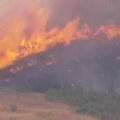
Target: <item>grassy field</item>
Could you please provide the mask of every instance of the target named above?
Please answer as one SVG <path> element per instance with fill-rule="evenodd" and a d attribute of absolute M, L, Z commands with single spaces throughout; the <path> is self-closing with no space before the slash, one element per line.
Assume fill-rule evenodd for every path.
<path fill-rule="evenodd" d="M 86 92 L 88 93 L 73 91 L 66 91 L 60 90 L 56 91 L 52 90 L 50 91 L 49 91 L 47 95 L 50 100 L 52 101 L 56 101 L 64 103 L 69 105 L 73 107 L 75 112 L 85 115 L 90 115 L 98 118 L 102 120 L 120 120 L 120 96 L 119 94 L 111 93 L 94 93 Z"/>
<path fill-rule="evenodd" d="M 98 120 L 92 117 L 82 115 L 75 113 L 71 107 L 62 103 L 49 101 L 45 96 L 44 94 L 36 93 L 29 93 L 11 92 L 6 92 L 1 91 L 0 94 L 0 120 Z"/>

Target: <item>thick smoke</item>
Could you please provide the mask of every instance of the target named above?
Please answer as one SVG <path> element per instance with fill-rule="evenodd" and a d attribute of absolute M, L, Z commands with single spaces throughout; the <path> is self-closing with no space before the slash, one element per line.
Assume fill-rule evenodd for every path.
<path fill-rule="evenodd" d="M 81 18 L 81 22 L 86 23 L 90 23 L 93 27 L 98 26 L 101 24 L 103 24 L 109 22 L 113 22 L 120 23 L 119 11 L 120 5 L 120 1 L 118 0 L 86 0 L 71 0 L 67 1 L 63 0 L 54 0 L 53 4 L 54 12 L 53 19 L 55 19 L 54 23 L 55 22 L 57 22 L 61 23 L 61 21 L 68 21 L 68 20 L 77 16 L 79 16 Z"/>
<path fill-rule="evenodd" d="M 23 15 L 30 10 L 34 10 L 35 12 L 37 6 L 38 7 L 45 7 L 50 8 L 51 4 L 50 0 L 11 0 L 13 1 L 9 0 L 0 0 L 0 15 L 1 19 L 5 20 L 6 19 L 10 16 L 14 14 L 19 13 L 23 14 Z"/>

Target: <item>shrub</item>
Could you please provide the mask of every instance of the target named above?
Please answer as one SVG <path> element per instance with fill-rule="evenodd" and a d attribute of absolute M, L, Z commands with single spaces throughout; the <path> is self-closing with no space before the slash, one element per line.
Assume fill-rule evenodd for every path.
<path fill-rule="evenodd" d="M 53 91 L 49 91 L 47 95 L 48 99 L 65 103 L 69 105 L 72 105 L 76 111 L 77 112 L 81 114 L 91 115 L 104 120 L 108 119 L 111 120 L 120 119 L 120 96 L 119 94 L 111 93 L 95 93 L 85 92 L 69 91 L 71 90 L 67 91 L 60 90 L 56 91 L 52 90 Z"/>
<path fill-rule="evenodd" d="M 16 105 L 12 105 L 11 107 L 11 111 L 14 112 L 18 111 L 17 110 L 17 106 Z"/>

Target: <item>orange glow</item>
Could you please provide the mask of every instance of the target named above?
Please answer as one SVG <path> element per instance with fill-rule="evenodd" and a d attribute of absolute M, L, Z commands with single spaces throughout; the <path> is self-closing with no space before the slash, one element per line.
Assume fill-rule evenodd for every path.
<path fill-rule="evenodd" d="M 120 36 L 120 27 L 113 24 L 108 24 L 110 25 L 102 26 L 94 33 L 94 37 L 100 35 L 98 34 L 102 34 L 106 35 L 109 40 L 111 40 L 116 37 Z"/>
<path fill-rule="evenodd" d="M 102 26 L 95 32 L 93 32 L 89 26 L 90 25 L 85 24 L 80 27 L 79 29 L 79 19 L 78 17 L 73 20 L 68 22 L 63 28 L 55 27 L 51 28 L 50 30 L 46 30 L 46 29 L 50 15 L 50 10 L 46 8 L 41 8 L 36 5 L 32 4 L 29 5 L 28 4 L 25 13 L 17 12 L 13 15 L 8 16 L 5 21 L 1 21 L 0 24 L 0 69 L 1 69 L 13 63 L 17 60 L 31 54 L 43 52 L 56 45 L 57 44 L 61 43 L 65 45 L 69 45 L 73 40 L 89 40 L 99 35 L 99 34 L 103 34 L 107 36 L 110 40 L 111 39 L 115 37 L 120 36 L 120 27 L 115 26 L 110 24 L 111 25 Z M 15 72 L 20 70 L 23 68 L 17 68 L 17 70 L 15 70 Z M 53 63 L 49 63 L 47 64 L 51 64 Z M 14 72 L 14 70 L 10 71 Z M 28 65 L 31 66 L 31 64 Z"/>

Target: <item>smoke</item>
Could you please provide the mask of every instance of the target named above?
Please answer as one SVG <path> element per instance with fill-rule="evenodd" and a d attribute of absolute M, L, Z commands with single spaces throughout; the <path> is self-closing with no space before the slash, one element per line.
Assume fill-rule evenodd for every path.
<path fill-rule="evenodd" d="M 71 0 L 67 1 L 63 0 L 24 0 L 26 1 L 22 0 L 0 0 L 0 17 L 4 18 L 4 20 L 6 16 L 13 14 L 16 12 L 22 12 L 24 15 L 25 11 L 26 11 L 31 8 L 31 9 L 35 9 L 36 5 L 39 7 L 43 6 L 48 8 L 49 7 L 52 12 L 50 24 L 64 24 L 65 22 L 78 16 L 80 17 L 82 22 L 84 23 L 85 22 L 89 23 L 94 26 L 97 26 L 104 23 L 111 22 L 115 22 L 120 24 L 119 10 L 120 6 L 120 1 L 118 0 L 80 0 Z"/>
<path fill-rule="evenodd" d="M 54 0 L 53 3 L 53 7 L 54 9 L 53 12 L 54 13 L 53 18 L 55 23 L 56 21 L 62 24 L 61 20 L 62 21 L 68 21 L 68 20 L 77 16 L 79 16 L 81 18 L 81 22 L 84 23 L 88 23 L 92 25 L 93 27 L 98 26 L 105 23 L 110 22 L 115 22 L 120 24 L 119 10 L 120 6 L 120 1 L 118 0 L 86 0 L 71 0 L 67 1 L 63 0 Z"/>
<path fill-rule="evenodd" d="M 20 13 L 24 14 L 29 11 L 32 10 L 34 10 L 35 11 L 37 7 L 47 7 L 47 8 L 51 6 L 50 1 L 51 0 L 24 0 L 26 1 L 22 0 L 11 0 L 13 1 L 9 0 L 0 0 L 0 17 L 4 19 L 6 19 L 6 17 L 11 16 L 13 14 Z"/>

